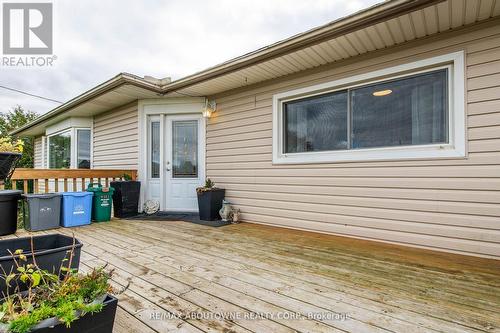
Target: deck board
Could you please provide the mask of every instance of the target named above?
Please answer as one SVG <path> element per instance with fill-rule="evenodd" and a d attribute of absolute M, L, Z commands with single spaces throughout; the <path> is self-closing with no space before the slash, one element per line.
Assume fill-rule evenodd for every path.
<path fill-rule="evenodd" d="M 105 264 L 114 269 L 113 284 L 117 290 L 127 289 L 119 297 L 119 312 L 116 319 L 115 332 L 125 330 L 151 332 L 400 332 L 500 332 L 500 261 L 476 258 L 379 243 L 250 224 L 232 225 L 220 228 L 212 228 L 179 221 L 136 221 L 114 220 L 109 223 L 101 223 L 83 227 L 54 231 L 69 235 L 73 234 L 84 243 L 81 259 L 81 271 Z M 209 313 L 222 313 L 241 316 L 236 318 L 209 317 Z M 244 315 L 267 314 L 266 318 L 249 320 Z M 348 318 L 344 320 L 332 317 L 332 313 L 348 313 Z M 206 318 L 191 318 L 192 313 L 204 314 Z M 294 319 L 282 318 L 283 314 L 298 316 Z M 24 236 L 28 232 L 20 231 L 17 235 Z M 152 319 L 158 315 L 170 318 Z"/>

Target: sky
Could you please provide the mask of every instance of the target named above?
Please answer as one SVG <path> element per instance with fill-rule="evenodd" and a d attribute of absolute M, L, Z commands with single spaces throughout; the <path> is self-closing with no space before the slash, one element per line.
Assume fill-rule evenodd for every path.
<path fill-rule="evenodd" d="M 149 75 L 159 78 L 170 77 L 174 80 L 283 39 L 350 14 L 379 2 L 379 0 L 157 0 L 54 0 L 54 53 L 57 57 L 53 67 L 35 68 L 16 68 L 0 67 L 0 86 L 5 86 L 64 102 L 105 81 L 122 71 L 142 76 Z M 60 104 L 27 96 L 0 88 L 0 112 L 6 112 L 18 105 L 42 115 Z"/>

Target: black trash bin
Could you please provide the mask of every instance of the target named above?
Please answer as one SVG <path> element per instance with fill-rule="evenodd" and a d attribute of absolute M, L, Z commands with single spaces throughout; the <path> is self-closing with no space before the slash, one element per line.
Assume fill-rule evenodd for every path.
<path fill-rule="evenodd" d="M 14 234 L 17 229 L 18 206 L 18 202 L 21 197 L 22 191 L 18 190 L 5 190 L 0 192 L 0 210 L 1 214 L 0 223 L 0 235 L 5 235 Z"/>
<path fill-rule="evenodd" d="M 121 218 L 132 217 L 138 215 L 138 210 L 140 191 L 140 181 L 114 181 L 109 184 L 115 189 L 113 196 L 113 207 L 114 217 Z"/>

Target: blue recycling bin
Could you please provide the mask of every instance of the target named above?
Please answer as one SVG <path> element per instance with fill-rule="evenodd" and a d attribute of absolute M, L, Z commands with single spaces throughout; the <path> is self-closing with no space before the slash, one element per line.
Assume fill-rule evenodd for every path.
<path fill-rule="evenodd" d="M 93 192 L 62 192 L 61 226 L 66 227 L 73 227 L 78 226 L 87 225 L 91 223 L 92 202 Z"/>

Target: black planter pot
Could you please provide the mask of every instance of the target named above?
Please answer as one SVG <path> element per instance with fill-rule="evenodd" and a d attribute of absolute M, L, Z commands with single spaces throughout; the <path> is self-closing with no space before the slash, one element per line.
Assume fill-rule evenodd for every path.
<path fill-rule="evenodd" d="M 86 314 L 73 322 L 69 328 L 65 326 L 65 324 L 61 323 L 52 327 L 41 328 L 33 330 L 29 332 L 48 333 L 67 333 L 71 332 L 76 333 L 112 333 L 118 303 L 118 299 L 108 294 L 104 302 L 104 308 L 100 312 L 92 314 L 90 313 Z"/>
<path fill-rule="evenodd" d="M 33 239 L 34 257 L 39 268 L 54 273 L 58 274 L 62 263 L 67 268 L 68 262 L 62 260 L 66 258 L 69 260 L 69 252 L 73 246 L 73 238 L 68 236 L 57 234 L 34 236 Z M 0 240 L 0 276 L 0 295 L 6 294 L 7 288 L 5 281 L 3 277 L 4 272 L 8 274 L 15 269 L 14 257 L 18 261 L 19 255 L 12 257 L 9 250 L 13 253 L 18 249 L 23 249 L 23 254 L 27 256 L 27 261 L 22 263 L 28 264 L 33 262 L 31 248 L 31 237 L 23 237 L 3 240 Z M 75 239 L 75 246 L 71 263 L 71 268 L 78 269 L 80 260 L 80 255 L 82 243 Z M 8 293 L 12 293 L 17 285 L 15 281 L 11 281 L 11 286 Z M 26 286 L 19 281 L 19 291 L 26 290 Z"/>
<path fill-rule="evenodd" d="M 225 189 L 212 189 L 212 190 L 200 192 L 197 192 L 198 205 L 199 209 L 199 216 L 201 220 L 206 220 L 211 221 L 220 219 L 219 211 L 222 207 L 222 202 L 225 196 Z"/>
<path fill-rule="evenodd" d="M 15 168 L 17 161 L 23 156 L 19 153 L 7 152 L 0 152 L 0 181 L 8 179 L 12 174 Z"/>
<path fill-rule="evenodd" d="M 0 192 L 0 210 L 1 214 L 0 223 L 0 235 L 5 235 L 14 234 L 17 229 L 17 224 L 18 202 L 21 197 L 21 190 L 4 190 Z"/>
<path fill-rule="evenodd" d="M 113 198 L 114 216 L 118 218 L 122 218 L 131 217 L 138 215 L 138 210 L 140 191 L 140 181 L 114 181 L 109 184 L 115 189 L 113 194 Z"/>

